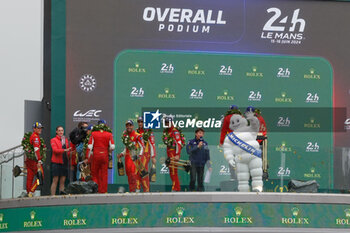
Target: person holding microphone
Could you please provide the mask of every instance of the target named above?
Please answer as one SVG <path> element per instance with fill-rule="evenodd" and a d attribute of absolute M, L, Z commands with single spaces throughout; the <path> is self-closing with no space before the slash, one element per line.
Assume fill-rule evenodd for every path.
<path fill-rule="evenodd" d="M 68 164 L 69 158 L 68 153 L 69 153 L 71 149 L 69 146 L 68 140 L 67 139 L 64 135 L 64 130 L 62 126 L 58 126 L 57 128 L 56 126 L 56 135 L 55 137 L 51 139 L 52 154 L 51 161 L 51 171 L 53 179 L 52 178 L 51 191 L 51 195 L 55 195 L 58 182 L 59 180 L 59 194 L 66 194 L 64 190 L 65 188 L 65 181 L 68 174 Z"/>

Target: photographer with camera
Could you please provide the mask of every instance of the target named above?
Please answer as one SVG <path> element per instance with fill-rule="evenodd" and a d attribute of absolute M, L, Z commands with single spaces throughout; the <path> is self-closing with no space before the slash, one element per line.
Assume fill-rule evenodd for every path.
<path fill-rule="evenodd" d="M 205 132 L 202 128 L 198 128 L 195 132 L 195 138 L 189 141 L 186 147 L 187 152 L 189 156 L 191 162 L 190 179 L 189 191 L 195 191 L 195 186 L 196 178 L 198 184 L 197 191 L 204 191 L 203 178 L 205 164 L 210 161 L 209 149 L 208 144 L 203 138 Z M 210 165 L 210 163 L 207 164 Z M 211 169 L 211 167 L 208 168 Z"/>
<path fill-rule="evenodd" d="M 88 126 L 87 122 L 79 122 L 77 127 L 73 129 L 69 136 L 70 142 L 71 140 L 72 154 L 70 159 L 69 172 L 69 180 L 72 182 L 77 180 L 76 173 L 77 175 L 77 163 L 82 161 L 83 159 L 83 150 L 84 142 L 87 136 Z"/>

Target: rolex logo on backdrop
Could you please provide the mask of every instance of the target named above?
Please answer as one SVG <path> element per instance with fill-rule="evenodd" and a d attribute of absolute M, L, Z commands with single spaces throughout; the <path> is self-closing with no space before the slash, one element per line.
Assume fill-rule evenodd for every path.
<path fill-rule="evenodd" d="M 340 217 L 341 218 L 336 218 L 335 223 L 336 221 L 336 225 L 340 225 L 342 226 L 346 225 L 349 226 L 350 224 L 350 209 L 345 209 L 344 212 L 344 216 Z"/>
<path fill-rule="evenodd" d="M 292 147 L 288 146 L 286 142 L 287 141 L 282 141 L 281 145 L 275 147 L 275 151 L 282 152 L 292 152 Z"/>
<path fill-rule="evenodd" d="M 199 65 L 197 64 L 196 63 L 193 67 L 193 69 L 189 69 L 187 72 L 188 75 L 200 76 L 204 76 L 205 74 L 205 70 L 201 69 Z"/>
<path fill-rule="evenodd" d="M 24 221 L 23 224 L 24 228 L 39 228 L 43 226 L 43 224 L 42 220 L 37 220 L 36 217 L 36 212 L 34 210 L 29 213 L 30 219 L 30 221 Z"/>
<path fill-rule="evenodd" d="M 263 78 L 264 74 L 263 76 L 263 73 L 258 70 L 258 67 L 254 66 L 253 66 L 250 71 L 246 72 L 246 77 L 257 78 Z"/>
<path fill-rule="evenodd" d="M 135 62 L 133 66 L 128 68 L 128 72 L 131 73 L 146 73 L 146 68 L 143 67 L 139 62 Z"/>
<path fill-rule="evenodd" d="M 139 219 L 136 217 L 130 216 L 130 209 L 128 208 L 122 208 L 120 211 L 121 216 L 117 217 L 113 217 L 111 220 L 111 224 L 114 225 L 132 225 L 139 224 Z"/>
<path fill-rule="evenodd" d="M 4 214 L 2 213 L 0 213 L 0 230 L 4 229 L 8 229 L 8 223 L 6 222 L 4 222 Z"/>
<path fill-rule="evenodd" d="M 70 213 L 71 217 L 63 220 L 63 226 L 86 226 L 87 224 L 87 219 L 85 218 L 79 218 L 79 213 L 78 209 L 73 209 Z"/>
<path fill-rule="evenodd" d="M 275 97 L 275 102 L 278 103 L 292 103 L 293 101 L 292 97 L 289 97 L 286 92 L 282 91 L 284 92 L 281 92 L 281 96 L 277 97 Z"/>
<path fill-rule="evenodd" d="M 163 93 L 159 93 L 158 96 L 159 99 L 175 99 L 176 97 L 175 93 L 173 92 L 168 88 L 164 88 L 164 92 Z"/>
<path fill-rule="evenodd" d="M 166 223 L 169 224 L 194 224 L 195 222 L 195 217 L 191 216 L 185 216 L 185 208 L 181 206 L 175 209 L 176 213 L 177 216 L 172 216 L 166 217 Z"/>
<path fill-rule="evenodd" d="M 304 176 L 306 178 L 321 178 L 321 174 L 319 172 L 318 174 L 315 167 L 311 167 L 308 173 L 305 173 Z"/>
<path fill-rule="evenodd" d="M 308 79 L 319 80 L 321 79 L 321 75 L 317 73 L 317 72 L 314 68 L 310 68 L 308 73 L 305 73 L 304 75 L 304 79 Z"/>
<path fill-rule="evenodd" d="M 304 217 L 301 215 L 301 211 L 299 208 L 295 207 L 294 206 L 291 210 L 291 216 L 289 217 L 282 217 L 281 219 L 281 223 L 285 225 L 308 225 L 310 224 L 310 220 L 308 217 Z"/>
<path fill-rule="evenodd" d="M 216 100 L 223 101 L 233 101 L 235 99 L 233 95 L 231 95 L 227 89 L 226 89 L 222 91 L 220 96 L 219 94 L 216 99 Z"/>
<path fill-rule="evenodd" d="M 321 124 L 317 122 L 315 118 L 311 117 L 309 122 L 304 123 L 304 128 L 314 129 L 318 129 L 321 128 Z"/>
<path fill-rule="evenodd" d="M 253 218 L 250 216 L 244 216 L 243 213 L 243 208 L 239 206 L 238 206 L 234 208 L 234 212 L 233 216 L 225 217 L 224 218 L 224 223 L 227 224 L 240 224 L 249 225 L 253 224 Z"/>

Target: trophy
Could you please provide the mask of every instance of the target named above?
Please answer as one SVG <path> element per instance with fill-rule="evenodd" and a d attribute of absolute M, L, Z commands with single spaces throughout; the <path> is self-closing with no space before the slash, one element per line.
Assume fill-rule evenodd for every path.
<path fill-rule="evenodd" d="M 268 161 L 267 148 L 268 142 L 267 137 L 264 136 L 260 133 L 258 133 L 257 140 L 262 140 L 262 154 L 263 172 L 263 179 L 268 180 Z"/>
<path fill-rule="evenodd" d="M 16 165 L 12 170 L 14 178 L 15 177 L 21 176 L 25 176 L 27 175 L 27 171 L 26 168 Z M 34 179 L 38 186 L 41 185 L 43 185 L 43 172 L 42 167 L 37 170 L 36 178 Z"/>
<path fill-rule="evenodd" d="M 191 162 L 188 160 L 177 160 L 168 157 L 165 161 L 165 165 L 170 168 L 178 168 L 178 169 L 186 171 L 188 174 L 191 168 Z"/>
<path fill-rule="evenodd" d="M 22 176 L 26 176 L 27 172 L 25 167 L 21 167 L 17 165 L 13 168 L 12 173 L 13 171 L 13 176 L 15 177 Z M 22 175 L 20 174 L 23 173 Z"/>
<path fill-rule="evenodd" d="M 84 163 L 85 162 L 81 162 L 78 164 L 79 170 L 81 173 L 81 174 L 85 181 L 87 181 L 92 180 L 90 166 Z"/>
<path fill-rule="evenodd" d="M 135 165 L 141 177 L 142 178 L 147 177 L 149 174 L 144 166 L 141 161 L 139 157 L 138 159 L 137 152 L 136 150 L 132 150 L 130 151 L 132 156 L 131 157 L 134 162 Z"/>

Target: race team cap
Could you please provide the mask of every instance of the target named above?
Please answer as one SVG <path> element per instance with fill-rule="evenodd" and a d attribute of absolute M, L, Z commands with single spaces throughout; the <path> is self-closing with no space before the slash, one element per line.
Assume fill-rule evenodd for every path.
<path fill-rule="evenodd" d="M 33 124 L 33 128 L 44 128 L 40 122 L 36 122 Z"/>
<path fill-rule="evenodd" d="M 141 116 L 137 118 L 137 121 L 143 121 L 143 116 L 142 118 Z"/>
<path fill-rule="evenodd" d="M 164 119 L 165 122 L 173 121 L 173 117 L 171 116 L 165 116 Z"/>
<path fill-rule="evenodd" d="M 107 124 L 107 123 L 104 119 L 100 119 L 97 124 Z"/>
<path fill-rule="evenodd" d="M 129 124 L 134 125 L 134 122 L 131 120 L 127 120 L 125 123 L 125 125 Z"/>
<path fill-rule="evenodd" d="M 248 106 L 246 110 L 246 112 L 254 112 L 255 110 L 256 109 L 252 106 Z"/>
<path fill-rule="evenodd" d="M 236 105 L 231 105 L 230 108 L 231 110 L 236 109 L 238 109 L 238 106 Z"/>

